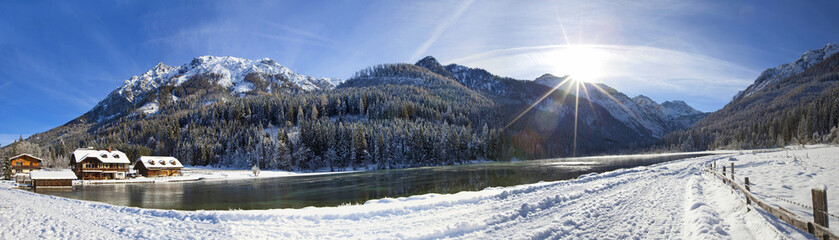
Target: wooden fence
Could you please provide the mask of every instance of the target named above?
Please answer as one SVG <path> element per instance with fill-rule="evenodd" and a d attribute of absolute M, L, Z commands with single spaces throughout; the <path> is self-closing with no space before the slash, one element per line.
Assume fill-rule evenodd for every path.
<path fill-rule="evenodd" d="M 813 198 L 813 207 L 806 206 L 783 199 L 781 199 L 801 206 L 807 208 L 811 208 L 814 213 L 814 217 L 813 221 L 808 221 L 807 218 L 797 215 L 782 207 L 772 206 L 765 201 L 752 194 L 750 187 L 750 179 L 745 177 L 744 186 L 737 183 L 734 179 L 735 172 L 733 163 L 731 163 L 730 169 L 730 177 L 726 176 L 726 166 L 722 167 L 722 173 L 717 172 L 716 162 L 708 165 L 707 171 L 720 178 L 724 183 L 729 184 L 740 191 L 745 196 L 747 204 L 754 203 L 769 213 L 789 224 L 801 230 L 811 234 L 818 239 L 839 239 L 836 234 L 832 233 L 829 229 L 829 217 L 836 215 L 829 214 L 827 207 L 826 189 L 812 189 L 811 194 Z"/>

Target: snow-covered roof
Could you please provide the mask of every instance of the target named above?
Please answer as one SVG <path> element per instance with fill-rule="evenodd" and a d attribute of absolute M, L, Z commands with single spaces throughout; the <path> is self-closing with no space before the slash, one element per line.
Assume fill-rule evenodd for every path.
<path fill-rule="evenodd" d="M 149 169 L 164 168 L 183 168 L 183 166 L 178 159 L 168 156 L 141 156 L 135 164 L 142 164 L 145 168 Z"/>
<path fill-rule="evenodd" d="M 44 161 L 41 159 L 28 154 L 21 154 L 14 156 L 8 159 L 10 160 L 19 158 L 23 156 L 27 156 L 34 159 L 40 161 Z"/>
<path fill-rule="evenodd" d="M 34 180 L 57 179 L 77 179 L 75 173 L 69 170 L 53 171 L 40 170 L 36 170 L 29 173 L 30 179 Z"/>
<path fill-rule="evenodd" d="M 104 163 L 119 163 L 130 164 L 130 161 L 125 153 L 115 150 L 110 151 L 106 150 L 82 149 L 78 149 L 73 152 L 72 156 L 75 163 L 79 162 L 87 158 L 96 158 Z"/>

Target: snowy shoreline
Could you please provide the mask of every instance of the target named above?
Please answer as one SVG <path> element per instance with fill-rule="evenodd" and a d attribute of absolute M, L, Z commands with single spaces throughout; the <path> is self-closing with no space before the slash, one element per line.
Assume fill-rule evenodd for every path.
<path fill-rule="evenodd" d="M 75 180 L 73 185 L 90 185 L 113 184 L 141 184 L 146 183 L 150 184 L 159 183 L 177 183 L 203 181 L 236 180 L 258 179 L 290 177 L 325 175 L 355 173 L 360 172 L 381 170 L 368 167 L 355 169 L 349 168 L 330 171 L 323 169 L 310 172 L 301 172 L 277 170 L 260 170 L 259 176 L 254 176 L 253 171 L 246 169 L 223 168 L 204 166 L 197 166 L 185 165 L 182 171 L 182 176 L 164 177 L 148 178 L 140 176 L 136 178 L 119 180 Z M 454 165 L 464 165 L 494 162 L 487 160 L 474 160 Z"/>
<path fill-rule="evenodd" d="M 206 211 L 163 210 L 116 206 L 103 203 L 69 199 L 10 189 L 7 180 L 0 189 L 0 215 L 9 217 L 0 218 L 0 239 L 70 238 L 101 239 L 144 238 L 198 238 L 315 239 L 344 238 L 358 239 L 381 238 L 418 239 L 441 238 L 473 239 L 588 238 L 783 239 L 787 238 L 804 239 L 809 236 L 753 206 L 746 206 L 742 196 L 702 170 L 707 164 L 716 161 L 721 167 L 734 163 L 738 178 L 747 176 L 754 180 L 753 191 L 757 194 L 771 194 L 805 203 L 809 200 L 802 193 L 819 184 L 835 189 L 839 172 L 839 147 L 821 145 L 773 150 L 749 150 L 720 155 L 692 158 L 596 174 L 588 174 L 572 180 L 539 183 L 446 194 L 427 194 L 407 197 L 370 200 L 363 204 L 334 207 L 310 207 L 299 209 Z M 839 209 L 839 194 L 835 191 L 828 191 L 829 209 Z M 766 198 L 772 203 L 811 218 L 803 209 Z"/>

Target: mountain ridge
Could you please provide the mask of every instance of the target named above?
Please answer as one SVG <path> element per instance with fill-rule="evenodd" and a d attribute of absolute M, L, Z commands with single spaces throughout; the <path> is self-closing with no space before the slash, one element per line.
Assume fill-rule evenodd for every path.
<path fill-rule="evenodd" d="M 799 58 L 792 62 L 783 64 L 773 68 L 769 68 L 763 71 L 754 82 L 744 90 L 737 93 L 732 99 L 735 100 L 745 98 L 767 86 L 785 78 L 801 73 L 813 66 L 825 60 L 839 51 L 839 43 L 829 43 L 820 49 L 809 50 L 803 54 Z"/>
<path fill-rule="evenodd" d="M 663 145 L 670 149 L 676 149 L 684 151 L 715 149 L 733 149 L 779 147 L 795 144 L 823 143 L 828 142 L 839 143 L 839 87 L 839 46 L 829 43 L 825 48 L 808 51 L 800 58 L 776 68 L 771 68 L 763 73 L 755 82 L 721 109 L 712 113 L 686 130 L 674 132 L 662 138 Z M 789 71 L 776 71 L 780 69 L 786 69 Z"/>
<path fill-rule="evenodd" d="M 658 138 L 670 132 L 686 128 L 708 114 L 694 109 L 684 102 L 679 100 L 669 101 L 660 104 L 646 96 L 640 95 L 630 98 L 617 90 L 603 83 L 584 83 L 580 89 L 580 96 L 600 105 L 609 111 L 612 116 L 628 125 L 635 127 L 640 134 L 649 133 Z M 555 87 L 567 80 L 568 76 L 559 77 L 546 73 L 533 81 L 548 87 Z M 577 91 L 572 88 L 572 84 L 564 83 L 559 88 L 568 91 Z"/>
<path fill-rule="evenodd" d="M 90 117 L 89 121 L 97 122 L 106 121 L 121 115 L 136 113 L 153 114 L 159 111 L 161 98 L 148 95 L 161 95 L 157 91 L 162 87 L 179 87 L 190 81 L 210 75 L 208 83 L 229 90 L 230 94 L 234 96 L 255 91 L 265 91 L 270 92 L 281 88 L 305 91 L 312 91 L 333 89 L 343 81 L 339 79 L 329 78 L 316 78 L 296 73 L 290 69 L 268 58 L 252 60 L 226 56 L 221 57 L 207 55 L 194 58 L 191 62 L 178 66 L 168 66 L 161 62 L 142 74 L 134 76 L 124 81 L 122 85 L 110 93 L 106 98 L 102 100 L 86 115 Z M 181 97 L 176 94 L 168 93 L 174 102 Z M 266 86 L 256 86 L 257 84 Z"/>

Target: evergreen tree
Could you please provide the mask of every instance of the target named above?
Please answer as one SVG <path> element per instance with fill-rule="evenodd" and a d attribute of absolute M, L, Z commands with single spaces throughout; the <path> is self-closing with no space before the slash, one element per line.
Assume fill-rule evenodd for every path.
<path fill-rule="evenodd" d="M 12 171 L 11 160 L 7 157 L 9 156 L 1 155 L 0 156 L 2 156 L 3 166 L 3 173 L 4 179 L 8 179 L 7 180 L 12 178 Z"/>

